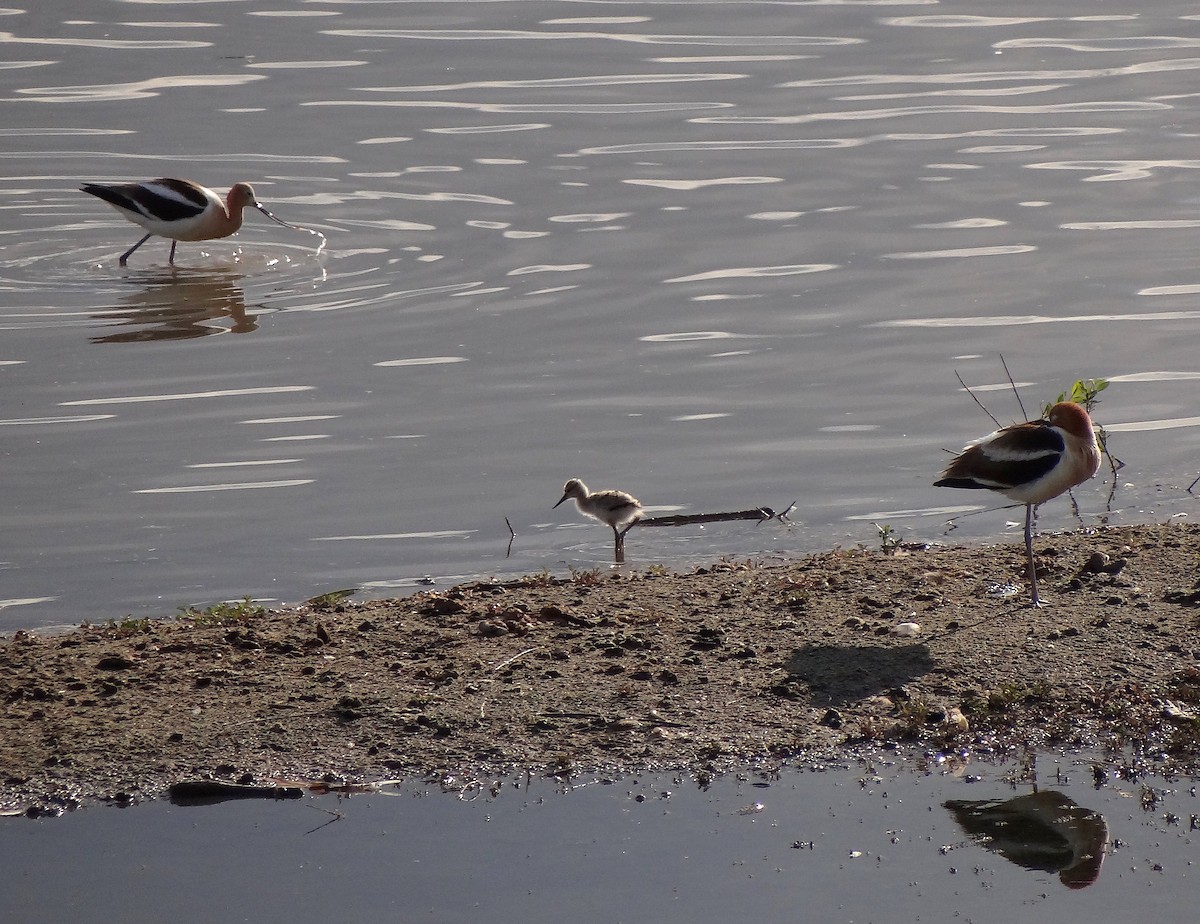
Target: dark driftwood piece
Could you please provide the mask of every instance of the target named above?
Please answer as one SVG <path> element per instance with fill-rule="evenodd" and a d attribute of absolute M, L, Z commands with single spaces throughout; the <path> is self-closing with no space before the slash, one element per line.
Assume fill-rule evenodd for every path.
<path fill-rule="evenodd" d="M 245 799 L 252 798 L 282 800 L 303 798 L 303 790 L 295 786 L 270 786 L 238 784 L 212 780 L 198 780 L 174 783 L 169 789 L 169 798 L 172 803 L 178 805 L 209 805 L 233 799 Z"/>
<path fill-rule="evenodd" d="M 720 513 L 698 514 L 686 514 L 644 518 L 640 519 L 635 525 L 642 527 L 669 527 L 716 522 L 742 520 L 752 520 L 761 521 L 774 518 L 776 515 L 770 507 L 761 507 L 747 510 Z"/>

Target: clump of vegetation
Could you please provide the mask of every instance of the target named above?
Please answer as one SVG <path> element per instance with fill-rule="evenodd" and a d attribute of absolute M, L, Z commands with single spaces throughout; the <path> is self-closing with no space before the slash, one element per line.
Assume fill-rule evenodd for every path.
<path fill-rule="evenodd" d="M 999 714 L 1009 713 L 1022 704 L 1027 706 L 1052 702 L 1053 696 L 1053 687 L 1048 681 L 1039 680 L 1029 683 L 1014 682 L 1002 684 L 978 697 L 971 697 L 964 701 L 963 709 L 974 714 L 982 714 L 986 713 Z"/>
<path fill-rule="evenodd" d="M 540 572 L 521 576 L 515 583 L 516 586 L 525 587 L 545 587 L 552 586 L 558 581 L 548 568 L 543 568 Z"/>
<path fill-rule="evenodd" d="M 154 622 L 146 618 L 134 618 L 130 615 L 121 620 L 109 619 L 100 627 L 108 636 L 116 638 L 124 638 L 149 632 L 154 627 Z"/>
<path fill-rule="evenodd" d="M 197 626 L 214 626 L 244 624 L 267 614 L 267 609 L 257 603 L 248 595 L 241 600 L 220 602 L 202 609 L 194 606 L 180 607 L 178 618 L 190 621 Z"/>
<path fill-rule="evenodd" d="M 1062 393 L 1052 402 L 1044 406 L 1043 415 L 1047 414 L 1054 404 L 1069 401 L 1083 406 L 1090 414 L 1099 402 L 1098 395 L 1109 387 L 1110 381 L 1101 378 L 1075 381 L 1070 391 Z"/>
<path fill-rule="evenodd" d="M 594 586 L 600 583 L 602 579 L 601 572 L 597 569 L 582 570 L 572 567 L 570 569 L 572 583 L 584 586 Z"/>
<path fill-rule="evenodd" d="M 875 526 L 878 532 L 881 552 L 886 555 L 890 555 L 895 553 L 900 548 L 902 541 L 894 529 L 890 524 L 880 524 L 876 523 Z"/>
<path fill-rule="evenodd" d="M 899 721 L 893 729 L 897 737 L 916 738 L 930 720 L 931 716 L 934 712 L 934 708 L 931 703 L 924 698 L 919 696 L 908 700 L 902 700 L 896 703 L 896 710 Z"/>
<path fill-rule="evenodd" d="M 357 587 L 332 591 L 309 598 L 305 603 L 314 610 L 326 610 L 333 609 L 344 602 L 357 591 Z"/>

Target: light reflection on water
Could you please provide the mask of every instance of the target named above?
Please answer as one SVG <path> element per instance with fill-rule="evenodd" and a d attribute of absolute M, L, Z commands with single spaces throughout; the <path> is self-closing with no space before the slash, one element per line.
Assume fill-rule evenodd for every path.
<path fill-rule="evenodd" d="M 1108 484 L 1089 484 L 1040 515 L 1043 530 L 1193 512 L 1199 424 L 1192 387 L 1197 302 L 1195 144 L 1186 116 L 1199 44 L 1173 6 L 1150 1 L 1133 14 L 1098 16 L 1083 2 L 1044 16 L 983 15 L 948 3 L 648 4 L 597 17 L 595 3 L 338 4 L 296 11 L 206 3 L 202 21 L 171 22 L 138 3 L 106 22 L 81 21 L 64 0 L 6 14 L 0 197 L 0 415 L 7 505 L 0 523 L 0 629 L 173 612 L 182 605 L 244 596 L 291 601 L 354 584 L 371 594 L 463 577 L 609 566 L 605 530 L 549 511 L 565 478 L 629 490 L 652 506 L 696 513 L 798 503 L 793 522 L 631 532 L 626 562 L 684 567 L 724 555 L 778 559 L 846 543 L 874 544 L 881 516 L 909 539 L 942 539 L 959 500 L 929 486 L 944 457 L 989 424 L 954 381 L 982 382 L 988 406 L 1004 421 L 1020 414 L 999 383 L 1001 351 L 1034 409 L 1085 377 L 1112 378 L 1097 414 L 1127 466 L 1111 502 Z M 325 252 L 253 217 L 235 239 L 180 245 L 174 270 L 161 240 L 115 266 L 138 230 L 76 190 L 78 183 L 180 174 L 220 189 L 244 179 L 281 218 L 325 233 Z M 1000 514 L 959 521 L 955 539 L 1003 536 Z"/>

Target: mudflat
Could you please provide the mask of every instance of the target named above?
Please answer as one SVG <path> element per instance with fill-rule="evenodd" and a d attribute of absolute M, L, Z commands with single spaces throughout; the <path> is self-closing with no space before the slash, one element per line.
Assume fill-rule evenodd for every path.
<path fill-rule="evenodd" d="M 1042 535 L 1036 546 L 1044 608 L 1029 607 L 1023 546 L 842 549 L 778 565 L 723 561 L 687 574 L 626 570 L 479 582 L 390 601 L 356 602 L 320 599 L 270 612 L 247 602 L 169 620 L 110 623 L 53 635 L 20 633 L 0 645 L 0 804 L 7 811 L 54 812 L 94 799 L 126 801 L 156 797 L 183 780 L 340 785 L 431 774 L 475 778 L 520 770 L 567 774 L 607 769 L 679 769 L 705 774 L 772 762 L 824 759 L 865 746 L 913 746 L 961 754 L 1001 756 L 1029 748 L 1083 748 L 1152 756 L 1185 770 L 1200 767 L 1200 527 L 1173 523 Z"/>

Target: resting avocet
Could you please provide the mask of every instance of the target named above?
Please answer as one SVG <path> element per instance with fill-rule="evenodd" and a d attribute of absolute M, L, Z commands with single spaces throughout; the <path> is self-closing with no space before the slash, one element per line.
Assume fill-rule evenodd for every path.
<path fill-rule="evenodd" d="M 1090 417 L 1084 407 L 1071 402 L 1061 402 L 1051 407 L 1045 418 L 1006 427 L 968 445 L 948 465 L 934 485 L 939 486 L 995 491 L 1026 505 L 1025 536 L 1033 606 L 1040 606 L 1032 547 L 1032 514 L 1035 506 L 1060 495 L 1094 476 L 1100 465 L 1100 451 Z"/>

